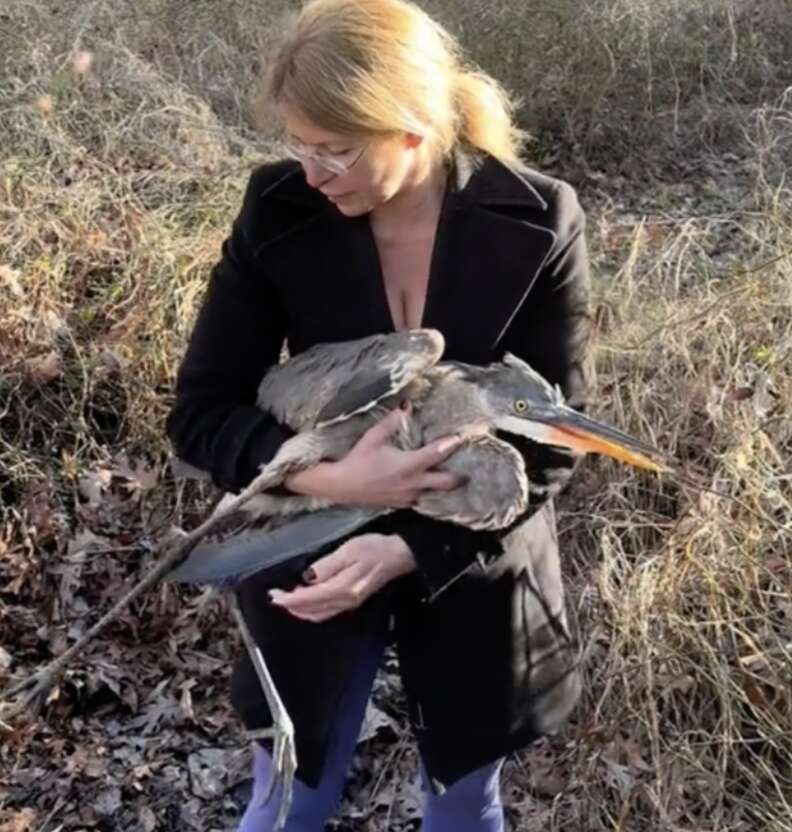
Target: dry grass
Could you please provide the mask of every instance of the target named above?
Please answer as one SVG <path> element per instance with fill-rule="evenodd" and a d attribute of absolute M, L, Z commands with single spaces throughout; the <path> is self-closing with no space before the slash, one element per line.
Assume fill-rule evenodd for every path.
<path fill-rule="evenodd" d="M 560 159 L 580 166 L 584 170 L 619 167 L 630 174 L 646 175 L 648 166 L 655 175 L 669 180 L 698 166 L 704 145 L 720 151 L 741 141 L 741 130 L 758 101 L 773 100 L 792 83 L 792 18 L 785 0 L 595 0 L 544 0 L 520 4 L 505 0 L 475 0 L 462 4 L 450 4 L 445 0 L 429 0 L 426 4 L 469 44 L 473 57 L 523 97 L 522 119 L 538 139 L 533 153 L 546 166 Z"/>
<path fill-rule="evenodd" d="M 718 831 L 792 830 L 792 600 L 792 377 L 792 199 L 783 175 L 792 158 L 790 98 L 783 93 L 789 57 L 782 3 L 603 2 L 546 4 L 518 18 L 525 35 L 510 51 L 488 50 L 504 34 L 505 4 L 454 12 L 449 21 L 471 37 L 471 20 L 483 14 L 478 56 L 507 79 L 534 77 L 545 96 L 527 101 L 541 156 L 602 161 L 610 141 L 612 174 L 585 180 L 596 288 L 600 414 L 670 450 L 697 484 L 652 479 L 600 461 L 587 465 L 563 505 L 562 525 L 569 594 L 586 649 L 588 685 L 575 719 L 562 735 L 525 752 L 509 770 L 510 811 L 521 829 Z M 118 581 L 140 569 L 149 539 L 168 523 L 202 512 L 208 493 L 173 487 L 163 429 L 174 373 L 211 265 L 241 196 L 247 170 L 268 152 L 247 127 L 247 93 L 267 30 L 244 24 L 257 18 L 254 2 L 194 2 L 186 16 L 174 3 L 39 3 L 12 0 L 0 27 L 4 67 L 0 77 L 0 510 L 0 619 L 13 673 L 45 660 L 53 645 L 34 641 L 30 629 L 74 623 L 78 608 L 52 609 L 49 598 L 69 543 L 89 525 L 85 507 L 99 471 L 118 470 L 117 453 L 145 459 L 161 480 L 122 522 L 132 553 L 109 556 Z M 668 159 L 697 177 L 639 186 L 615 172 L 652 130 Z M 40 739 L 58 732 L 39 723 L 20 735 L 2 760 L 41 752 Z M 191 599 L 198 629 L 209 622 L 224 637 L 222 612 Z M 169 587 L 152 604 L 165 628 L 181 597 Z M 72 586 L 105 607 L 119 586 Z M 400 776 L 396 762 L 363 785 L 365 795 Z M 664 17 L 685 23 L 685 39 L 662 27 Z M 546 143 L 550 133 L 563 140 L 562 152 Z M 598 47 L 584 50 L 586 25 Z M 679 94 L 669 99 L 669 65 Z M 379 815 L 367 818 L 368 829 L 383 828 Z M 407 828 L 396 811 L 390 828 Z M 83 47 L 94 57 L 86 72 Z"/>
<path fill-rule="evenodd" d="M 670 481 L 655 484 L 601 462 L 581 479 L 564 520 L 571 587 L 586 645 L 589 684 L 572 743 L 563 751 L 574 786 L 555 802 L 550 828 L 711 830 L 792 829 L 792 701 L 789 684 L 792 662 L 792 492 L 789 481 L 792 446 L 792 241 L 790 217 L 767 209 L 744 228 L 744 242 L 764 236 L 753 262 L 768 259 L 767 267 L 747 275 L 707 270 L 702 249 L 690 250 L 691 227 L 676 232 L 672 223 L 658 246 L 649 246 L 644 228 L 638 226 L 623 266 L 602 290 L 599 310 L 609 329 L 600 338 L 599 371 L 609 402 L 603 413 L 674 452 L 698 487 Z M 699 246 L 708 235 L 707 219 L 697 225 Z"/>

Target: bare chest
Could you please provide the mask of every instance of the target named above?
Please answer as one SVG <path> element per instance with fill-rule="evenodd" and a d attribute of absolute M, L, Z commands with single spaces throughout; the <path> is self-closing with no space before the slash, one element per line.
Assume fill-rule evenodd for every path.
<path fill-rule="evenodd" d="M 382 278 L 393 323 L 395 329 L 416 328 L 421 326 L 426 301 L 434 242 L 433 237 L 408 243 L 390 244 L 377 243 L 380 260 Z"/>

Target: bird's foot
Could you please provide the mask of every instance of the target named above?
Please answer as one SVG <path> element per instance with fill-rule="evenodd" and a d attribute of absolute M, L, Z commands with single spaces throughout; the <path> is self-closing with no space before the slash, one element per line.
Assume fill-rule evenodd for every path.
<path fill-rule="evenodd" d="M 274 715 L 273 727 L 248 732 L 247 736 L 251 740 L 271 739 L 273 744 L 272 757 L 272 774 L 259 802 L 259 807 L 264 806 L 273 796 L 279 779 L 281 783 L 280 805 L 273 829 L 277 832 L 284 827 L 293 796 L 293 787 L 297 765 L 293 723 L 285 711 Z"/>
<path fill-rule="evenodd" d="M 239 606 L 238 598 L 234 596 L 232 609 L 270 711 L 272 719 L 272 727 L 250 733 L 252 738 L 269 738 L 273 739 L 272 770 L 272 777 L 264 792 L 260 805 L 266 804 L 273 794 L 278 778 L 282 780 L 280 805 L 273 829 L 277 832 L 283 828 L 292 800 L 293 786 L 297 764 L 293 722 L 279 694 L 261 651 L 255 642 Z"/>

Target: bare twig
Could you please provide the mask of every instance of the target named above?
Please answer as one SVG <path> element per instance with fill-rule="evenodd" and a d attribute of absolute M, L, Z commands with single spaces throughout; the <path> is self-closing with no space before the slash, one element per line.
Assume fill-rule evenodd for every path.
<path fill-rule="evenodd" d="M 0 715 L 6 720 L 17 716 L 24 711 L 37 711 L 43 698 L 52 687 L 63 670 L 82 649 L 91 640 L 123 611 L 131 602 L 187 558 L 195 546 L 218 525 L 219 521 L 236 510 L 249 499 L 260 491 L 268 473 L 266 470 L 245 489 L 191 532 L 181 533 L 176 541 L 165 544 L 166 555 L 92 627 L 72 646 L 51 663 L 27 678 L 12 684 L 0 693 Z M 17 700 L 13 702 L 7 700 L 17 696 Z"/>

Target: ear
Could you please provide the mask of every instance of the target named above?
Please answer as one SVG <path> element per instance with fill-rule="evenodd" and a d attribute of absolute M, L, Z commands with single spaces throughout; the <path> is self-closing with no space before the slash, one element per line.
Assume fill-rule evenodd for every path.
<path fill-rule="evenodd" d="M 424 141 L 424 137 L 418 134 L 408 132 L 405 135 L 405 146 L 411 149 L 414 149 L 420 145 Z"/>

